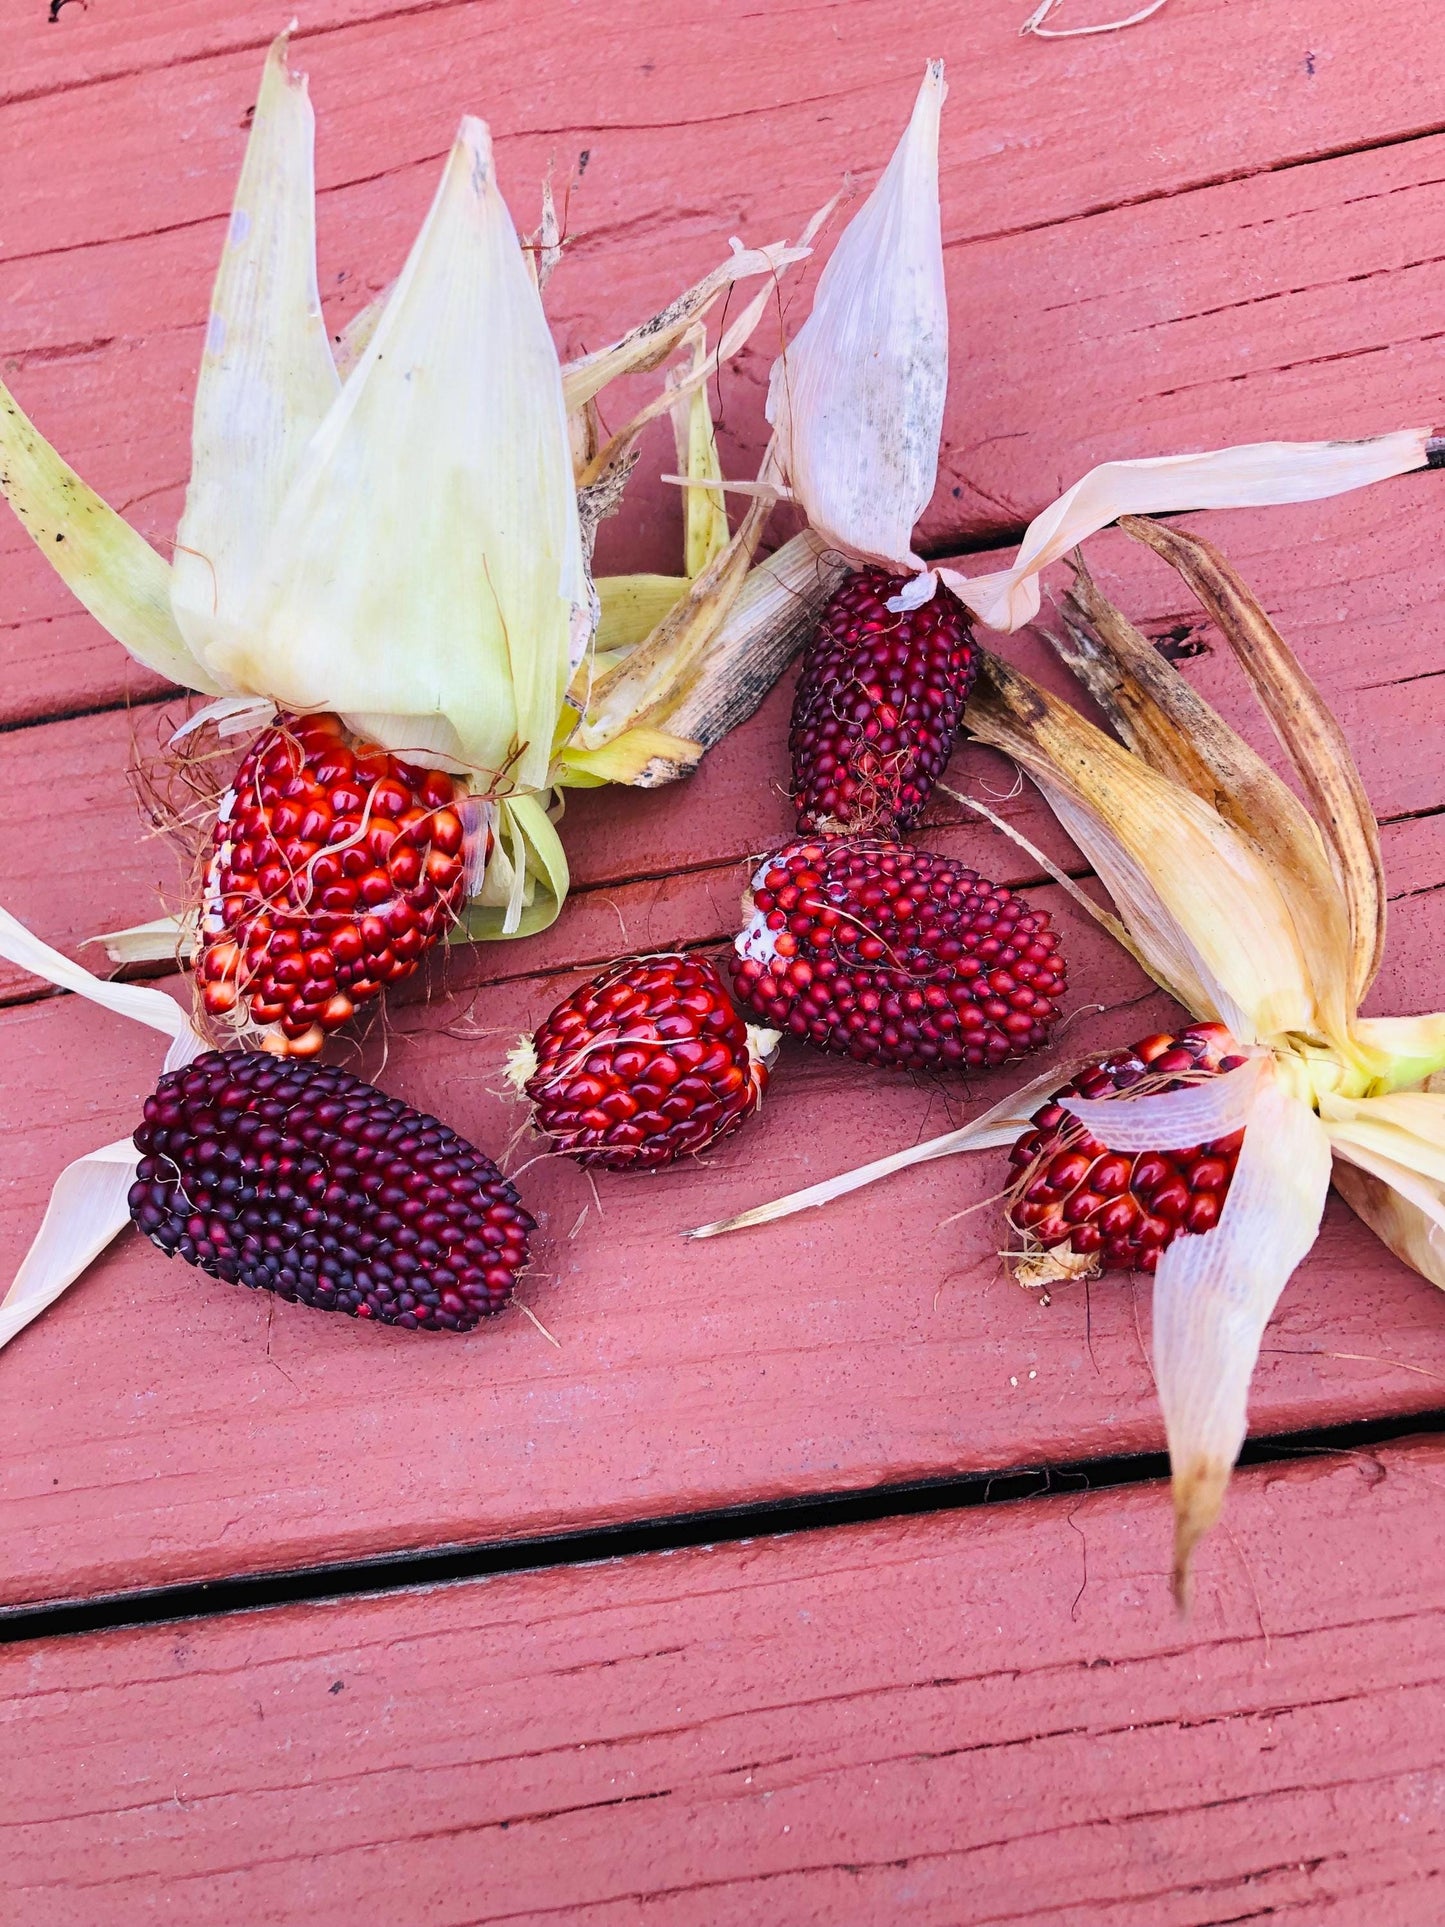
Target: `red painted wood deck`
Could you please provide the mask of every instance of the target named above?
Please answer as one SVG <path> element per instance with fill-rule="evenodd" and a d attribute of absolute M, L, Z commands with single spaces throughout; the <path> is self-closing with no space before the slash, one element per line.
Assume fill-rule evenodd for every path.
<path fill-rule="evenodd" d="M 1 1915 L 31 1923 L 883 1922 L 1436 1927 L 1444 1917 L 1440 1443 L 1398 1441 L 1445 1411 L 1445 1303 L 1337 1206 L 1271 1324 L 1251 1406 L 1252 1434 L 1277 1461 L 1242 1474 L 1183 1626 L 1167 1604 L 1167 1497 L 1118 1461 L 1161 1448 L 1141 1280 L 1027 1296 L 998 1261 L 988 1159 L 933 1165 L 771 1232 L 689 1247 L 679 1230 L 932 1132 L 1001 1095 L 1008 1076 L 948 1091 L 786 1049 L 763 1118 L 696 1169 L 638 1181 L 537 1162 L 525 1179 L 544 1237 L 524 1294 L 559 1346 L 519 1316 L 445 1344 L 256 1301 L 125 1241 L 0 1358 Z M 1445 26 L 1404 0 L 1177 0 L 1130 32 L 1054 43 L 1017 37 L 1025 0 L 654 6 L 643 0 L 310 0 L 295 45 L 318 108 L 322 288 L 338 324 L 395 272 L 461 110 L 487 114 L 519 220 L 548 161 L 574 180 L 569 252 L 548 293 L 563 348 L 595 346 L 726 246 L 791 235 L 849 167 L 869 179 L 890 150 L 927 54 L 950 63 L 941 175 L 954 330 L 950 411 L 927 545 L 976 567 L 1094 460 L 1279 435 L 1352 435 L 1442 416 Z M 8 0 L 0 112 L 0 369 L 71 462 L 160 543 L 175 529 L 206 300 L 264 46 L 282 17 L 249 0 Z M 726 939 L 749 857 L 785 831 L 785 688 L 680 789 L 574 799 L 564 828 L 577 891 L 545 936 L 449 957 L 358 1052 L 363 1067 L 500 1154 L 517 1121 L 498 1093 L 503 1052 L 579 973 L 624 950 Z M 1445 492 L 1429 474 L 1327 505 L 1190 519 L 1227 548 L 1337 709 L 1381 817 L 1392 904 L 1379 1013 L 1438 1008 L 1445 909 Z M 61 948 L 175 902 L 174 858 L 141 834 L 123 766 L 177 708 L 66 596 L 9 517 L 0 520 L 0 900 Z M 0 966 L 0 1277 L 9 1277 L 62 1161 L 128 1131 L 160 1056 L 152 1037 Z M 1071 945 L 1071 1041 L 1122 1043 L 1170 1009 L 1015 848 L 941 798 L 925 837 L 1049 902 Z M 1170 572 L 1116 536 L 1093 545 L 1104 583 L 1152 634 L 1209 639 Z M 675 566 L 674 495 L 645 478 L 605 538 L 604 567 Z M 723 381 L 724 462 L 751 471 L 773 338 L 760 338 Z M 529 1570 L 528 1539 L 639 1527 L 695 1548 Z M 789 1534 L 786 1502 L 952 1480 L 868 1523 Z M 1084 1466 L 1043 1497 L 994 1505 L 960 1479 L 1024 1466 Z M 1268 756 L 1276 753 L 1221 653 L 1187 672 Z M 1303 1460 L 1270 1438 L 1366 1423 L 1394 1440 Z M 701 1550 L 688 1516 L 744 1507 L 748 1542 Z M 472 1547 L 497 1576 L 421 1586 L 438 1549 Z M 964 747 L 950 780 L 981 795 L 1011 785 L 999 758 Z M 300 1599 L 242 1615 L 164 1589 L 273 1576 L 210 1603 Z M 1072 856 L 1043 810 L 1021 797 L 1013 819 L 1052 854 Z M 1024 635 L 1006 648 L 1047 679 L 1041 646 Z M 1091 1460 L 1119 1484 L 1085 1495 Z"/>

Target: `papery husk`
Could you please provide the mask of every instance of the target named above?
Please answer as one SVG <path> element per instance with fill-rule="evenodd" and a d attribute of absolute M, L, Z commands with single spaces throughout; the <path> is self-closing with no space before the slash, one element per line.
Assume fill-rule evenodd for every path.
<path fill-rule="evenodd" d="M 171 605 L 192 652 L 229 688 L 274 693 L 225 662 L 236 632 L 248 618 L 248 603 L 287 494 L 312 440 L 342 391 L 321 311 L 316 269 L 314 123 L 305 76 L 287 68 L 288 33 L 281 34 L 268 51 L 215 285 L 193 412 L 191 470 L 172 563 Z"/>
<path fill-rule="evenodd" d="M 548 928 L 557 918 L 568 894 L 570 879 L 565 851 L 540 797 L 520 794 L 499 803 L 493 846 L 481 888 L 465 908 L 453 933 L 454 940 L 486 941 L 532 936 Z"/>
<path fill-rule="evenodd" d="M 804 530 L 749 571 L 715 630 L 699 669 L 657 712 L 668 732 L 697 743 L 702 754 L 716 746 L 730 731 L 753 715 L 789 662 L 815 630 L 824 605 L 849 572 L 849 563 L 835 550 L 827 548 L 811 530 Z M 631 780 L 639 787 L 654 789 L 687 772 L 671 757 L 658 757 Z"/>
<path fill-rule="evenodd" d="M 1445 1240 L 1440 1233 L 1440 1215 L 1405 1196 L 1396 1184 L 1349 1159 L 1336 1155 L 1331 1178 L 1335 1189 L 1359 1218 L 1368 1225 L 1395 1256 L 1437 1287 L 1445 1289 Z"/>
<path fill-rule="evenodd" d="M 1062 1108 L 1113 1150 L 1132 1153 L 1197 1145 L 1227 1137 L 1246 1127 L 1261 1075 L 1271 1060 L 1261 1052 L 1237 1068 L 1179 1090 L 1097 1099 L 1067 1096 L 1058 1099 Z"/>
<path fill-rule="evenodd" d="M 941 60 L 929 64 L 909 124 L 876 188 L 839 238 L 819 280 L 809 318 L 773 366 L 767 405 L 783 476 L 820 537 L 854 557 L 905 572 L 922 566 L 912 547 L 912 531 L 933 493 L 947 386 L 948 323 L 938 190 L 939 119 L 946 91 Z"/>
<path fill-rule="evenodd" d="M 121 965 L 173 960 L 179 965 L 190 960 L 198 946 L 198 912 L 190 911 L 167 915 L 142 924 L 102 933 L 86 940 L 88 944 L 102 945 L 111 962 Z"/>
<path fill-rule="evenodd" d="M 775 493 L 765 486 L 750 504 L 735 534 L 729 532 L 707 384 L 719 354 L 709 354 L 704 330 L 696 324 L 684 334 L 689 364 L 674 371 L 663 393 L 671 411 L 684 496 L 684 552 L 690 575 L 680 580 L 654 576 L 602 580 L 606 650 L 597 649 L 574 681 L 571 699 L 581 713 L 558 746 L 555 779 L 566 787 L 617 781 L 653 787 L 688 774 L 723 732 L 717 726 L 726 712 L 726 728 L 752 712 L 746 698 L 765 672 L 770 684 L 783 665 L 772 645 L 773 625 L 754 631 L 753 624 L 726 626 L 734 606 L 748 581 Z M 707 738 L 693 735 L 675 716 L 684 704 L 711 724 Z M 709 692 L 729 690 L 726 710 Z M 630 442 L 631 426 L 613 442 Z M 657 610 L 655 618 L 643 631 L 643 618 Z M 744 334 L 755 319 L 743 317 Z"/>
<path fill-rule="evenodd" d="M 1292 918 L 1269 866 L 1216 811 L 1119 746 L 1073 709 L 985 651 L 978 684 L 966 717 L 973 736 L 1013 757 L 1035 782 L 1109 890 L 1136 955 L 1158 982 L 1200 1017 L 1220 1021 L 1245 1043 L 1320 1028 L 1315 994 Z"/>
<path fill-rule="evenodd" d="M 690 587 L 691 577 L 641 573 L 621 576 L 596 578 L 601 612 L 593 653 L 593 664 L 608 667 L 619 652 L 625 652 L 638 646 L 671 612 Z"/>
<path fill-rule="evenodd" d="M 171 682 L 213 695 L 223 687 L 196 659 L 177 626 L 170 604 L 171 570 L 164 558 L 65 463 L 0 382 L 0 486 L 22 524 L 79 602 L 144 666 Z"/>
<path fill-rule="evenodd" d="M 0 1348 L 10 1341 L 63 1293 L 130 1222 L 128 1192 L 135 1179 L 140 1154 L 128 1138 L 105 1146 L 69 1164 L 58 1177 L 40 1227 L 0 1306 Z M 187 1011 L 163 991 L 146 986 L 102 981 L 39 939 L 8 912 L 0 908 L 0 957 L 64 990 L 78 994 L 112 1012 L 150 1027 L 169 1039 L 162 1069 L 180 1068 L 210 1047 L 192 1027 Z"/>
<path fill-rule="evenodd" d="M 1013 1144 L 1029 1124 L 1033 1110 L 1051 1092 L 1091 1061 L 1087 1056 L 1057 1063 L 983 1112 L 970 1123 L 923 1144 L 915 1144 L 886 1157 L 733 1216 L 687 1230 L 683 1235 L 690 1240 L 700 1240 L 766 1224 L 807 1209 L 817 1208 L 900 1171 L 964 1151 L 1004 1148 Z"/>
<path fill-rule="evenodd" d="M 762 498 L 751 503 L 734 537 L 689 586 L 687 593 L 642 644 L 592 684 L 584 716 L 561 759 L 564 775 L 569 752 L 601 749 L 642 720 L 662 727 L 672 700 L 700 670 L 727 610 L 731 607 L 751 566 L 772 503 Z"/>
<path fill-rule="evenodd" d="M 1268 866 L 1285 901 L 1310 972 L 1320 1028 L 1338 1048 L 1344 1045 L 1353 1004 L 1350 975 L 1341 962 L 1351 939 L 1349 915 L 1318 826 L 1293 792 L 1202 698 L 1170 662 L 1098 591 L 1079 557 L 1074 584 L 1060 608 L 1068 639 L 1049 633 L 1047 639 L 1106 716 L 1127 747 L 1161 775 L 1191 792 L 1239 833 Z M 1135 522 L 1137 531 L 1157 526 Z"/>
<path fill-rule="evenodd" d="M 592 627 L 559 369 L 534 284 L 494 177 L 487 129 L 465 121 L 430 213 L 370 342 L 286 489 L 236 636 L 217 652 L 232 679 L 297 709 L 335 707 L 360 734 L 469 770 L 490 789 L 539 789 L 547 783 L 555 716 Z"/>
<path fill-rule="evenodd" d="M 749 251 L 736 242 L 730 258 L 654 315 L 607 346 L 564 365 L 562 379 L 568 412 L 574 415 L 619 376 L 654 371 L 670 358 L 694 323 L 703 318 L 722 293 L 740 279 L 762 275 L 774 280 L 788 267 L 807 257 L 812 232 L 796 245 L 778 243 Z"/>
<path fill-rule="evenodd" d="M 671 411 L 679 474 L 692 485 L 684 489 L 684 564 L 688 579 L 695 580 L 729 545 L 730 533 L 722 488 L 723 474 L 718 453 L 706 376 L 708 357 L 705 329 L 699 324 L 684 338 L 692 351 L 685 381 L 680 373 L 668 384 L 673 395 Z"/>
<path fill-rule="evenodd" d="M 988 627 L 1014 632 L 1032 621 L 1040 611 L 1039 573 L 1090 536 L 1121 518 L 1208 509 L 1269 506 L 1323 499 L 1430 465 L 1442 447 L 1431 428 L 1413 428 L 1354 441 L 1249 444 L 1200 453 L 1107 462 L 1093 469 L 1030 522 L 1012 567 L 973 578 L 941 566 L 936 576 Z"/>
<path fill-rule="evenodd" d="M 1217 550 L 1197 536 L 1143 518 L 1125 517 L 1120 527 L 1175 566 L 1228 641 L 1298 774 L 1314 814 L 1310 825 L 1324 840 L 1349 917 L 1351 966 L 1348 998 L 1351 1011 L 1363 1000 L 1380 967 L 1386 935 L 1386 900 L 1378 826 L 1348 740 L 1317 689 L 1254 597 Z M 1272 808 L 1282 812 L 1291 793 L 1276 783 Z M 1256 834 L 1268 834 L 1268 826 L 1261 822 Z M 1295 803 L 1295 819 L 1304 814 Z"/>
<path fill-rule="evenodd" d="M 1247 1398 L 1265 1327 L 1286 1284 L 1316 1239 L 1329 1185 L 1331 1162 L 1327 1133 L 1311 1109 L 1267 1074 L 1255 1093 L 1241 1151 L 1218 1224 L 1209 1232 L 1178 1237 L 1161 1253 L 1154 1281 L 1153 1363 L 1170 1452 L 1175 1515 L 1173 1590 L 1181 1609 L 1187 1604 L 1190 1560 L 1199 1540 L 1219 1517 L 1231 1471 L 1245 1437 Z"/>

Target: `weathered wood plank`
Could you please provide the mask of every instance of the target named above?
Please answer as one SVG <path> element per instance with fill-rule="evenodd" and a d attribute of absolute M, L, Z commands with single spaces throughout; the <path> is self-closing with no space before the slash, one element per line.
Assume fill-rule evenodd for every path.
<path fill-rule="evenodd" d="M 517 1314 L 459 1341 L 370 1329 L 218 1285 L 129 1236 L 5 1355 L 0 1421 L 0 1511 L 7 1552 L 0 1599 L 62 1597 L 423 1545 L 489 1539 L 974 1469 L 1157 1448 L 1162 1437 L 1148 1364 L 1148 1289 L 1137 1279 L 1057 1292 L 1045 1307 L 1010 1282 L 998 1257 L 1000 1155 L 951 1160 L 761 1233 L 690 1246 L 679 1231 L 944 1128 L 1009 1089 L 1017 1071 L 947 1088 L 786 1047 L 762 1117 L 699 1164 L 646 1177 L 584 1173 L 515 1139 L 519 1114 L 501 1094 L 503 1055 L 564 987 L 554 978 L 518 978 L 480 989 L 463 980 L 430 1007 L 401 1001 L 355 1062 L 509 1162 L 543 1227 L 524 1297 L 561 1343 L 555 1351 Z M 1258 1431 L 1436 1407 L 1445 1377 L 1445 1305 L 1336 1203 L 1316 1249 L 1289 1288 L 1269 1333 L 1251 1410 Z M 0 1120 L 20 1155 L 0 1173 L 0 1277 L 13 1270 L 63 1162 L 130 1129 L 158 1068 L 155 1039 L 67 996 L 16 1007 L 0 1017 Z M 1166 1024 L 1172 1007 L 1052 889 L 1072 957 L 1070 1047 L 1120 1042 Z M 1378 1009 L 1417 1009 L 1437 982 L 1438 892 L 1399 903 L 1394 948 L 1375 996 Z M 629 940 L 655 947 L 707 930 L 707 874 L 638 887 Z M 616 949 L 608 914 L 599 924 L 600 955 Z"/>
<path fill-rule="evenodd" d="M 639 1 L 537 0 L 522 31 L 493 8 L 463 0 L 314 0 L 297 8 L 296 49 L 332 127 L 325 185 L 434 157 L 463 111 L 487 114 L 505 136 L 545 128 L 565 154 L 570 133 L 668 138 L 668 169 L 639 172 L 639 186 L 675 211 L 679 152 L 689 151 L 688 197 L 741 193 L 740 142 L 756 161 L 785 156 L 813 172 L 874 171 L 887 156 L 926 58 L 947 57 L 953 98 L 945 165 L 963 186 L 951 232 L 970 237 L 1014 230 L 1366 146 L 1409 140 L 1442 124 L 1428 45 L 1406 0 L 1380 0 L 1367 21 L 1343 0 L 1289 0 L 1284 8 L 1201 0 L 1185 19 L 1162 17 L 1145 34 L 1056 45 L 1019 40 L 1016 0 L 981 0 L 963 24 L 946 0 L 919 0 L 902 18 L 890 0 L 751 11 L 737 19 L 691 0 L 660 15 Z M 6 231 L 7 250 L 25 254 L 207 217 L 229 205 L 234 156 L 217 148 L 253 95 L 258 57 L 276 30 L 276 12 L 255 0 L 132 0 L 123 15 L 70 2 L 53 25 L 38 8 L 15 21 L 1 94 L 24 194 Z M 98 196 L 71 195 L 43 166 L 42 151 L 59 112 L 104 138 L 77 146 L 74 181 Z M 185 178 L 164 167 L 168 140 L 188 143 Z M 1188 63 L 1190 113 L 1164 78 Z M 788 153 L 796 130 L 807 129 L 816 155 Z M 821 150 L 827 130 L 850 145 L 833 156 Z M 144 191 L 127 194 L 118 174 L 131 167 Z"/>
<path fill-rule="evenodd" d="M 1283 23 L 1277 9 L 1206 6 L 1141 33 L 1046 47 L 1017 39 L 1014 0 L 994 0 L 981 24 L 931 0 L 903 29 L 880 0 L 848 9 L 770 10 L 733 35 L 701 8 L 659 22 L 647 6 L 611 11 L 580 61 L 576 9 L 544 9 L 525 45 L 486 8 L 446 5 L 344 26 L 302 43 L 324 110 L 321 154 L 323 287 L 338 324 L 393 271 L 422 213 L 457 113 L 485 91 L 495 106 L 502 166 L 520 219 L 551 156 L 564 175 L 589 154 L 570 212 L 575 247 L 553 286 L 557 333 L 569 350 L 611 334 L 715 259 L 722 239 L 739 227 L 758 239 L 793 231 L 850 166 L 865 175 L 886 157 L 926 51 L 955 54 L 943 173 L 953 306 L 954 392 L 929 540 L 985 539 L 1019 523 L 1095 459 L 1274 434 L 1355 434 L 1429 415 L 1437 400 L 1431 318 L 1441 301 L 1439 121 L 1424 53 L 1401 0 L 1364 15 L 1338 0 Z M 47 93 L 0 108 L 0 147 L 11 214 L 0 271 L 0 363 L 42 425 L 95 486 L 128 504 L 149 536 L 170 540 L 187 466 L 189 400 L 214 262 L 255 83 L 255 48 L 152 69 L 145 27 L 125 72 L 64 99 Z M 0 720 L 28 719 L 119 698 L 119 669 L 10 525 L 0 526 L 6 648 L 24 673 L 7 680 Z M 677 548 L 675 495 L 644 476 L 607 549 L 618 566 L 663 566 Z M 760 337 L 725 384 L 725 459 L 749 473 L 760 449 L 762 380 L 775 344 Z M 228 20 L 199 35 L 188 5 L 158 26 L 167 46 L 205 48 L 233 30 Z M 1175 62 L 1191 74 L 1191 113 L 1153 79 Z M 55 128 L 64 113 L 66 167 L 54 166 Z M 795 82 L 818 65 L 827 50 L 821 92 Z"/>
<path fill-rule="evenodd" d="M 1445 643 L 1445 568 L 1435 534 L 1445 507 L 1445 479 L 1425 474 L 1335 503 L 1191 519 L 1194 526 L 1225 546 L 1300 653 L 1342 719 L 1381 817 L 1418 819 L 1408 839 L 1391 837 L 1390 886 L 1401 894 L 1440 882 L 1445 858 L 1445 818 L 1431 814 L 1445 805 Z M 0 901 L 57 946 L 97 962 L 98 953 L 79 950 L 87 936 L 175 908 L 182 884 L 178 858 L 163 840 L 145 836 L 124 772 L 134 741 L 151 754 L 176 708 L 99 714 L 11 732 L 0 755 Z M 587 892 L 694 869 L 721 870 L 712 890 L 722 918 L 671 934 L 698 937 L 724 931 L 747 858 L 789 834 L 787 730 L 791 675 L 754 720 L 712 752 L 695 778 L 665 790 L 578 792 L 571 797 L 562 830 L 578 891 L 557 928 L 541 937 L 502 947 L 466 966 L 481 978 L 553 969 L 599 957 L 598 934 L 613 918 L 606 944 L 627 945 L 615 913 L 583 904 Z M 1134 544 L 1114 534 L 1090 546 L 1104 586 L 1154 634 L 1209 642 L 1201 617 L 1172 572 Z M 1231 659 L 1215 638 L 1216 652 L 1185 663 L 1186 673 L 1274 762 L 1278 748 Z M 948 839 L 948 850 L 1001 882 L 1037 876 L 1033 862 L 972 817 Z M 1008 764 L 972 746 L 957 752 L 949 781 L 998 807 L 1014 781 Z M 1012 822 L 1055 857 L 1078 862 L 1029 787 L 1004 806 Z M 995 642 L 1040 678 L 1066 688 L 1037 639 L 1024 636 Z M 45 822 L 65 797 L 65 861 L 58 867 L 49 837 L 35 835 L 37 811 Z M 33 993 L 35 983 L 0 963 L 0 1003 Z M 964 814 L 941 794 L 930 811 L 925 837 Z M 968 560 L 980 571 L 1001 559 L 984 554 Z M 1049 578 L 1058 587 L 1068 578 L 1062 565 Z"/>
<path fill-rule="evenodd" d="M 1424 1927 L 1444 1910 L 1439 1694 L 1445 1667 L 1441 1445 L 1435 1441 L 1241 1475 L 1224 1530 L 1201 1551 L 1195 1616 L 1182 1626 L 1167 1601 L 1167 1496 L 1152 1485 L 172 1626 L 18 1646 L 0 1658 L 4 1840 L 0 1890 L 30 1927 L 89 1927 L 94 1920 L 311 1923 L 404 1919 L 439 1927 L 486 1922 L 691 1923 L 898 1921 L 937 1927 L 1201 1927 L 1262 1918 L 1310 1927 Z"/>

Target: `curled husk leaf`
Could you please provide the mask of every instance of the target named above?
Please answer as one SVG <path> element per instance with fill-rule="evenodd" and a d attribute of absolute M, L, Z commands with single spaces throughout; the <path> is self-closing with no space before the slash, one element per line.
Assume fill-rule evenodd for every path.
<path fill-rule="evenodd" d="M 314 124 L 305 79 L 288 68 L 286 33 L 268 53 L 214 289 L 194 407 L 191 474 L 172 561 L 167 562 L 81 481 L 0 388 L 0 487 L 71 590 L 144 666 L 216 701 L 201 713 L 224 730 L 270 711 L 336 711 L 360 737 L 460 775 L 482 799 L 546 797 L 585 710 L 570 701 L 577 684 L 612 694 L 606 715 L 579 746 L 581 780 L 628 780 L 667 761 L 689 768 L 703 748 L 653 715 L 692 688 L 755 550 L 762 512 L 729 538 L 705 384 L 748 339 L 808 243 L 742 248 L 655 317 L 563 370 L 542 308 L 541 288 L 562 247 L 549 197 L 535 244 L 524 249 L 497 184 L 490 134 L 481 120 L 463 120 L 427 217 L 395 284 L 350 325 L 335 354 L 321 312 L 315 258 Z M 600 599 L 588 571 L 596 519 L 616 508 L 645 422 L 673 411 L 687 468 L 706 488 L 689 506 L 684 577 L 671 593 L 608 594 L 610 653 L 646 651 L 646 664 L 594 666 Z M 481 908 L 504 910 L 497 934 L 514 934 L 560 904 L 566 873 L 537 824 L 542 805 L 522 824 L 502 823 Z M 596 397 L 616 377 L 659 367 L 681 348 L 688 362 L 609 443 L 599 441 Z M 737 280 L 765 283 L 709 351 L 702 318 Z"/>
<path fill-rule="evenodd" d="M 1286 1283 L 1315 1240 L 1330 1182 L 1403 1261 L 1445 1287 L 1445 1091 L 1445 1014 L 1362 1020 L 1357 1007 L 1383 956 L 1385 891 L 1377 826 L 1347 742 L 1323 700 L 1250 592 L 1216 549 L 1181 530 L 1126 517 L 1123 528 L 1172 563 L 1204 603 L 1242 666 L 1301 779 L 1309 809 L 1103 595 L 1079 562 L 1053 647 L 1118 733 L 1112 736 L 1008 665 L 988 656 L 967 720 L 976 738 L 1011 755 L 1037 785 L 1106 888 L 1113 909 L 1098 904 L 1037 851 L 1033 854 L 1195 1019 L 1226 1024 L 1245 1049 L 1246 1064 L 1207 1083 L 1161 1094 L 1061 1100 L 1102 1144 L 1124 1151 L 1180 1149 L 1244 1131 L 1238 1163 L 1217 1226 L 1170 1242 L 1155 1271 L 1154 1363 L 1173 1469 L 1176 1522 L 1174 1587 L 1183 1604 L 1194 1546 L 1217 1518 L 1245 1431 L 1248 1390 L 1265 1325 Z M 771 1220 L 933 1157 L 994 1143 L 997 1118 L 1030 1113 L 1040 1089 L 1059 1089 L 1075 1068 L 1061 1064 L 974 1124 L 705 1230 L 707 1234 Z"/>
<path fill-rule="evenodd" d="M 0 1305 L 0 1347 L 4 1346 L 62 1294 L 130 1221 L 128 1193 L 135 1180 L 139 1155 L 129 1138 L 109 1144 L 70 1163 L 58 1177 L 41 1226 Z M 186 1010 L 164 992 L 144 985 L 102 981 L 37 938 L 11 914 L 0 907 L 0 957 L 58 987 L 80 995 L 106 1009 L 156 1030 L 169 1040 L 163 1070 L 182 1067 L 211 1047 L 193 1028 Z"/>
<path fill-rule="evenodd" d="M 1110 461 L 1091 470 L 1030 523 L 1011 568 L 972 578 L 942 567 L 937 575 L 985 625 L 1013 632 L 1035 619 L 1041 606 L 1038 577 L 1044 567 L 1063 558 L 1089 536 L 1124 516 L 1149 516 L 1178 511 L 1279 505 L 1327 498 L 1426 466 L 1435 451 L 1435 431 L 1420 427 L 1353 441 L 1249 444 L 1201 453 Z"/>

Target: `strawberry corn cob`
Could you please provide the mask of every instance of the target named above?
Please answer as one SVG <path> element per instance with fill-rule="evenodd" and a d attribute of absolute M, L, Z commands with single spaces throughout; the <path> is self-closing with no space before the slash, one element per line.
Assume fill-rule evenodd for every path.
<path fill-rule="evenodd" d="M 458 780 L 442 771 L 421 769 L 349 734 L 336 715 L 283 716 L 257 738 L 222 802 L 203 888 L 198 976 L 205 1015 L 264 1030 L 268 1047 L 283 1055 L 308 1057 L 366 1001 L 413 973 L 424 953 L 444 937 L 464 905 L 468 868 L 466 813 L 473 808 Z"/>
<path fill-rule="evenodd" d="M 947 763 L 977 671 L 977 654 L 966 610 L 942 587 L 918 608 L 894 612 L 886 605 L 907 586 L 908 578 L 867 567 L 848 577 L 827 603 L 804 656 L 791 722 L 792 792 L 800 832 L 896 834 L 915 825 Z"/>
<path fill-rule="evenodd" d="M 745 926 L 736 940 L 734 969 L 738 997 L 755 1016 L 814 1045 L 882 1066 L 918 1069 L 977 1069 L 1002 1063 L 1043 1045 L 1055 1020 L 1067 975 L 1048 913 L 945 856 L 874 838 L 800 839 L 762 861 L 743 900 Z"/>

